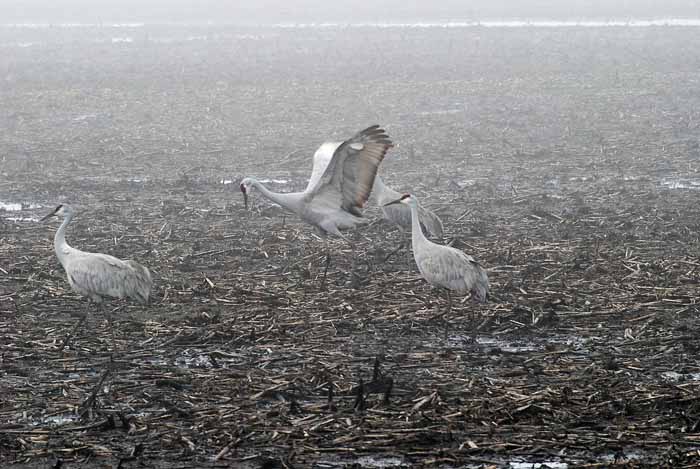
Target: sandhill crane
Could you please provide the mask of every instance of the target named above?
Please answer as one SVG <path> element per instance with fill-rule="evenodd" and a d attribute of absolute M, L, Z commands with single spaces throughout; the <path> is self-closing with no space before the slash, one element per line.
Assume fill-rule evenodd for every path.
<path fill-rule="evenodd" d="M 63 221 L 54 237 L 54 245 L 56 254 L 67 275 L 70 286 L 79 294 L 98 304 L 102 302 L 103 297 L 130 298 L 142 304 L 147 304 L 152 286 L 152 279 L 148 269 L 135 261 L 130 260 L 124 261 L 106 254 L 85 252 L 72 247 L 65 241 L 65 232 L 67 227 L 73 219 L 74 211 L 67 205 L 59 205 L 52 211 L 40 220 L 44 221 L 53 216 L 64 217 Z M 64 341 L 65 347 L 70 337 L 85 319 L 88 314 L 85 314 Z"/>
<path fill-rule="evenodd" d="M 489 281 L 485 270 L 474 258 L 455 248 L 434 243 L 426 238 L 419 223 L 419 205 L 417 200 L 413 195 L 405 194 L 398 199 L 388 203 L 389 206 L 401 203 L 410 207 L 412 222 L 412 243 L 415 261 L 421 274 L 427 282 L 436 287 L 442 288 L 447 292 L 448 308 L 446 312 L 452 311 L 451 291 L 455 291 L 462 295 L 470 293 L 475 300 L 483 303 L 487 300 L 489 292 Z"/>
<path fill-rule="evenodd" d="M 385 219 L 386 219 L 397 225 L 402 231 L 411 229 L 411 211 L 409 207 L 402 204 L 397 204 L 391 205 L 390 202 L 400 199 L 402 194 L 385 185 L 381 177 L 377 175 L 375 178 L 373 188 L 373 194 L 377 199 L 377 203 L 381 208 Z M 418 203 L 418 218 L 422 226 L 427 232 L 430 237 L 443 238 L 443 224 L 439 217 L 433 212 L 425 208 Z"/>
<path fill-rule="evenodd" d="M 314 164 L 309 182 L 304 192 L 282 193 L 272 192 L 253 177 L 245 177 L 239 186 L 247 209 L 248 195 L 253 187 L 257 188 L 265 197 L 286 209 L 297 214 L 300 218 L 314 227 L 318 233 L 324 237 L 329 234 L 343 238 L 354 248 L 353 244 L 340 232 L 366 222 L 361 211 L 369 197 L 377 170 L 385 155 L 392 144 L 386 132 L 376 124 L 359 132 L 351 138 L 341 143 L 327 142 L 320 146 L 314 156 Z M 327 250 L 327 264 L 331 255 Z"/>

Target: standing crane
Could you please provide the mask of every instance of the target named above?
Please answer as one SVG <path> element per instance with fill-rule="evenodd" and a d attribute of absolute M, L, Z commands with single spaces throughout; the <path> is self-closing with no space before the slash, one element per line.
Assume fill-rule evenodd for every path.
<path fill-rule="evenodd" d="M 409 207 L 401 204 L 387 205 L 390 202 L 399 199 L 402 194 L 385 185 L 381 177 L 378 174 L 375 178 L 373 189 L 373 194 L 376 198 L 377 203 L 381 208 L 384 218 L 397 226 L 403 235 L 405 232 L 411 228 L 411 211 Z M 443 224 L 439 217 L 433 212 L 418 204 L 418 212 L 420 224 L 427 232 L 430 237 L 441 239 L 443 238 Z M 404 236 L 402 236 L 402 240 L 398 247 L 383 258 L 385 262 L 404 247 L 406 242 Z M 412 271 L 412 261 L 410 258 L 410 250 L 408 250 L 408 269 Z"/>
<path fill-rule="evenodd" d="M 324 239 L 329 234 L 340 237 L 349 243 L 354 251 L 354 245 L 341 232 L 366 222 L 361 211 L 369 197 L 378 168 L 392 143 L 385 131 L 376 124 L 359 132 L 349 139 L 341 143 L 327 142 L 321 145 L 315 154 L 312 172 L 308 185 L 303 192 L 281 193 L 272 192 L 255 178 L 247 177 L 241 181 L 240 186 L 246 208 L 248 204 L 248 196 L 252 187 L 259 189 L 263 196 L 296 214 L 304 221 L 313 226 Z M 330 252 L 327 250 L 327 266 L 330 261 Z"/>
<path fill-rule="evenodd" d="M 411 211 L 409 207 L 399 204 L 392 205 L 388 203 L 400 198 L 402 194 L 385 185 L 384 182 L 380 176 L 376 176 L 374 181 L 373 192 L 377 199 L 377 204 L 381 207 L 384 218 L 397 225 L 402 231 L 411 229 Z M 418 218 L 422 226 L 427 232 L 430 237 L 442 239 L 443 235 L 443 224 L 440 218 L 433 212 L 425 208 L 418 203 Z"/>
<path fill-rule="evenodd" d="M 143 304 L 148 303 L 153 282 L 149 270 L 140 264 L 132 260 L 124 261 L 106 254 L 85 252 L 72 247 L 66 242 L 65 233 L 67 227 L 73 219 L 74 213 L 73 209 L 67 205 L 58 205 L 53 211 L 40 220 L 44 221 L 54 216 L 65 218 L 54 236 L 54 245 L 56 254 L 67 275 L 69 283 L 73 290 L 79 294 L 87 297 L 91 301 L 99 305 L 104 297 L 129 298 Z M 68 343 L 71 336 L 86 319 L 87 312 L 79 321 L 64 341 L 64 348 Z"/>
<path fill-rule="evenodd" d="M 419 220 L 419 204 L 416 198 L 409 193 L 385 205 L 404 204 L 410 208 L 412 223 L 412 242 L 414 257 L 419 270 L 426 281 L 435 287 L 441 288 L 446 291 L 448 306 L 445 314 L 450 312 L 452 307 L 451 291 L 455 291 L 462 295 L 470 293 L 474 299 L 480 302 L 485 302 L 489 294 L 489 281 L 486 271 L 474 258 L 455 248 L 434 243 L 426 238 L 421 228 Z"/>

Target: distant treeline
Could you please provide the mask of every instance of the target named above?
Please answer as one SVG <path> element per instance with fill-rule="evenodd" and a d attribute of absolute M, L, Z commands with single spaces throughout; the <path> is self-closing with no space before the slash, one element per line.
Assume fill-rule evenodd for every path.
<path fill-rule="evenodd" d="M 290 22 L 343 22 L 452 21 L 489 19 L 592 19 L 670 17 L 700 17 L 700 0 L 442 0 L 409 1 L 399 0 L 201 0 L 0 0 L 0 23 L 23 22 L 102 22 L 129 21 L 205 21 L 251 23 Z"/>

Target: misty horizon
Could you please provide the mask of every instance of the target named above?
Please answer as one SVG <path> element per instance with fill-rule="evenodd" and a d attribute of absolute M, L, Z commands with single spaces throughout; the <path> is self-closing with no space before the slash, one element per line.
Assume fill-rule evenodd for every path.
<path fill-rule="evenodd" d="M 289 22 L 317 23 L 328 22 L 342 23 L 363 22 L 381 23 L 423 21 L 474 21 L 494 19 L 519 19 L 596 20 L 700 17 L 700 5 L 694 0 L 670 0 L 662 4 L 649 0 L 610 2 L 602 0 L 570 0 L 566 1 L 544 0 L 532 0 L 516 3 L 506 0 L 464 2 L 457 0 L 439 0 L 415 5 L 397 0 L 387 0 L 380 4 L 365 2 L 359 4 L 348 0 L 330 3 L 317 0 L 299 0 L 283 3 L 272 0 L 246 0 L 230 4 L 212 0 L 186 0 L 138 2 L 134 0 L 93 2 L 82 0 L 65 0 L 58 5 L 40 0 L 7 0 L 0 4 L 0 16 L 2 23 L 43 22 L 105 23 L 114 22 L 183 22 L 252 23 L 259 24 Z"/>

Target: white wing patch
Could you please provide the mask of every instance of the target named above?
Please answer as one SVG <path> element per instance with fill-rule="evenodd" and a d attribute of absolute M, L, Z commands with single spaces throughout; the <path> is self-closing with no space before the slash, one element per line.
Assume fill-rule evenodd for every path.
<path fill-rule="evenodd" d="M 354 216 L 361 217 L 361 209 L 369 197 L 378 167 L 392 144 L 387 134 L 377 124 L 361 131 L 337 147 L 324 173 L 315 187 L 307 193 L 307 200 L 312 201 L 324 197 L 337 203 L 339 197 L 340 205 L 339 209 Z"/>
<path fill-rule="evenodd" d="M 332 158 L 335 151 L 343 142 L 325 142 L 318 148 L 313 157 L 313 166 L 311 176 L 304 192 L 312 192 L 320 180 Z"/>

